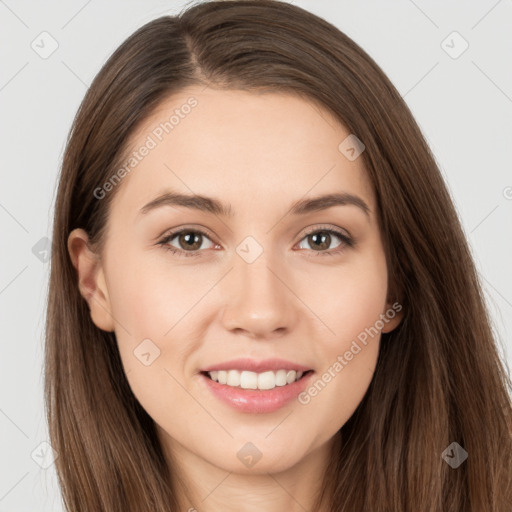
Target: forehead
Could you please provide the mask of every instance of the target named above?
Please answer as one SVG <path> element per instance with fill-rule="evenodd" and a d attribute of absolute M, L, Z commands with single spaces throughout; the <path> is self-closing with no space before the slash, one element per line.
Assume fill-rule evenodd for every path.
<path fill-rule="evenodd" d="M 146 203 L 167 188 L 190 194 L 212 195 L 224 199 L 232 205 L 235 213 L 251 205 L 275 203 L 278 207 L 308 195 L 317 195 L 339 191 L 363 195 L 368 205 L 373 203 L 372 190 L 361 158 L 350 161 L 338 147 L 351 134 L 330 112 L 314 102 L 289 93 L 271 92 L 260 93 L 236 90 L 222 90 L 193 86 L 185 89 L 163 100 L 148 118 L 144 120 L 129 141 L 127 159 L 131 157 L 132 166 L 126 165 L 127 170 L 113 203 L 128 203 L 131 210 Z"/>

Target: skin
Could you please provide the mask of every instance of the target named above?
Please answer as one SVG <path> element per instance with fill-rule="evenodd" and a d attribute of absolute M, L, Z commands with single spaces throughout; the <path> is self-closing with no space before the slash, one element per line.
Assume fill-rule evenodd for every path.
<path fill-rule="evenodd" d="M 190 492 L 180 492 L 181 510 L 275 511 L 311 509 L 336 433 L 350 417 L 368 390 L 376 365 L 381 335 L 375 336 L 306 406 L 295 400 L 274 413 L 244 414 L 215 399 L 202 384 L 199 369 L 236 357 L 283 358 L 314 368 L 317 379 L 343 355 L 363 330 L 373 325 L 389 309 L 386 259 L 377 220 L 375 197 L 361 158 L 349 161 L 337 147 L 350 134 L 329 112 L 310 102 L 288 94 L 217 90 L 193 86 L 165 100 L 132 137 L 131 149 L 140 148 L 154 128 L 194 95 L 199 104 L 117 185 L 107 228 L 106 244 L 102 255 L 96 255 L 87 247 L 87 234 L 79 228 L 69 235 L 69 254 L 78 272 L 80 290 L 89 305 L 92 319 L 99 329 L 115 332 L 124 369 L 135 396 L 155 422 L 166 454 L 176 462 L 179 475 L 189 483 Z M 230 204 L 235 216 L 229 218 L 181 207 L 163 206 L 142 216 L 140 209 L 166 189 L 209 196 Z M 369 205 L 369 216 L 352 204 L 298 216 L 286 215 L 294 201 L 337 191 L 357 195 Z M 214 235 L 198 241 L 197 257 L 177 256 L 157 243 L 176 227 L 202 228 Z M 305 232 L 317 226 L 318 230 L 337 229 L 350 234 L 357 242 L 350 248 L 334 235 L 323 250 Z M 255 239 L 264 252 L 250 264 L 235 251 L 248 235 Z M 133 354 L 143 339 L 150 339 L 161 352 L 148 367 Z M 236 453 L 249 441 L 263 454 L 260 460 L 250 468 L 241 463 Z M 396 327 L 403 316 L 399 313 L 381 329 L 386 333 Z M 167 244 L 185 252 L 188 246 L 177 236 Z"/>

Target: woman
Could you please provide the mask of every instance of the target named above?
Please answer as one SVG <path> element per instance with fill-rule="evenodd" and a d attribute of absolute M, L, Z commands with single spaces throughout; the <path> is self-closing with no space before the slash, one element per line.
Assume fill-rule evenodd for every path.
<path fill-rule="evenodd" d="M 376 63 L 354 42 L 329 23 L 293 5 L 270 0 L 203 2 L 176 16 L 166 16 L 146 24 L 120 46 L 95 78 L 76 116 L 63 161 L 55 213 L 46 343 L 46 394 L 51 443 L 59 454 L 56 465 L 68 511 L 253 510 L 503 512 L 512 508 L 512 458 L 510 380 L 499 357 L 476 272 L 455 209 L 430 150 L 404 101 Z"/>

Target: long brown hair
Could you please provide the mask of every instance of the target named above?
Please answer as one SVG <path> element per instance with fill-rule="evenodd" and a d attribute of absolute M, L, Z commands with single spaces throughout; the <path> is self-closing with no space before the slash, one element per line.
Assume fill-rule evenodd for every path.
<path fill-rule="evenodd" d="M 319 498 L 331 511 L 508 512 L 512 509 L 512 426 L 511 383 L 500 355 L 479 281 L 456 211 L 435 161 L 407 105 L 381 69 L 354 41 L 328 22 L 296 6 L 273 0 L 210 1 L 191 6 L 178 16 L 164 16 L 142 26 L 119 47 L 98 73 L 79 108 L 67 143 L 56 200 L 46 329 L 45 394 L 51 444 L 58 454 L 56 466 L 67 511 L 80 512 L 176 511 L 177 471 L 164 456 L 153 421 L 134 397 L 123 370 L 114 334 L 100 330 L 92 322 L 86 301 L 80 296 L 76 274 L 67 251 L 67 237 L 73 228 L 84 228 L 100 253 L 109 209 L 115 189 L 99 201 L 94 194 L 123 163 L 129 137 L 163 99 L 189 85 L 202 84 L 219 89 L 242 89 L 250 91 L 282 91 L 315 101 L 331 112 L 366 145 L 362 157 L 376 195 L 380 227 L 387 258 L 390 292 L 403 305 L 405 317 L 398 329 L 382 336 L 377 367 L 369 389 L 349 421 L 340 430 Z M 450 443 L 456 442 L 468 452 L 468 459 L 454 470 L 441 456 Z"/>

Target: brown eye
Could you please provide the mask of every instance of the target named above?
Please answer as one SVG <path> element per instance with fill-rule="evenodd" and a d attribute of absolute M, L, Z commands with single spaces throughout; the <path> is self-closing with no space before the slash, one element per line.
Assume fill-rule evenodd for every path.
<path fill-rule="evenodd" d="M 180 248 L 184 248 L 186 250 L 196 250 L 200 248 L 202 240 L 202 234 L 194 232 L 188 231 L 190 232 L 183 232 L 177 235 L 178 237 L 178 243 L 180 244 Z"/>
<path fill-rule="evenodd" d="M 305 248 L 316 253 L 315 255 L 332 255 L 337 254 L 347 247 L 352 247 L 354 243 L 352 239 L 345 234 L 332 229 L 318 229 L 317 229 L 306 234 L 302 240 L 306 240 L 309 247 L 300 247 Z M 337 239 L 340 241 L 331 249 L 331 244 Z"/>
<path fill-rule="evenodd" d="M 307 236 L 307 238 L 311 246 L 317 249 L 329 249 L 331 242 L 331 236 L 328 232 L 324 231 L 320 231 Z"/>
<path fill-rule="evenodd" d="M 200 230 L 192 229 L 183 229 L 178 231 L 171 233 L 158 243 L 164 247 L 164 248 L 180 256 L 195 256 L 200 255 L 202 245 L 205 240 L 209 240 L 212 245 L 203 249 L 211 248 L 214 244 L 206 233 Z M 178 245 L 172 245 L 171 242 L 176 238 Z"/>

